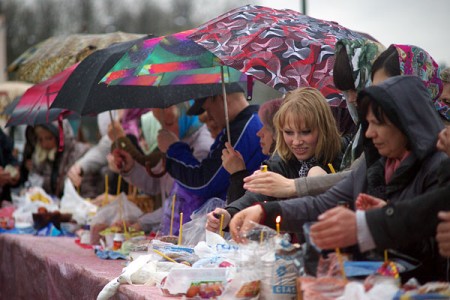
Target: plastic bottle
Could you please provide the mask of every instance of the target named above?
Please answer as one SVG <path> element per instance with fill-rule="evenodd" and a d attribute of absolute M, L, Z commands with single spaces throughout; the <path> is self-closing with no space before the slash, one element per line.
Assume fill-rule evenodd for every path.
<path fill-rule="evenodd" d="M 115 251 L 120 249 L 124 240 L 124 235 L 121 233 L 117 233 L 114 235 L 113 242 L 113 250 Z"/>

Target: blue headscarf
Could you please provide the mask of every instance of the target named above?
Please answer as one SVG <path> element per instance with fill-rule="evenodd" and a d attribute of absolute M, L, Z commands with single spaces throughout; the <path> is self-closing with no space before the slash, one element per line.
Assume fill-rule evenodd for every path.
<path fill-rule="evenodd" d="M 198 118 L 198 116 L 190 116 L 186 114 L 187 110 L 193 105 L 194 101 L 195 100 L 190 100 L 176 105 L 178 109 L 179 113 L 178 120 L 179 134 L 179 138 L 181 139 L 192 134 L 202 126 L 202 124 Z"/>

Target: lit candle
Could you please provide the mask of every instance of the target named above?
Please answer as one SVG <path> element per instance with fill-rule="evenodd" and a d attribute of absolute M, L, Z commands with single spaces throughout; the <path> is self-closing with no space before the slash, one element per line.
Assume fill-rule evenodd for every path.
<path fill-rule="evenodd" d="M 180 216 L 180 223 L 179 232 L 178 241 L 178 245 L 181 245 L 182 243 L 182 237 L 183 221 L 183 214 L 181 211 Z"/>
<path fill-rule="evenodd" d="M 222 236 L 224 236 L 223 230 L 224 214 L 221 214 L 220 221 L 220 228 L 219 232 L 220 236 L 224 237 Z"/>
<path fill-rule="evenodd" d="M 276 221 L 276 228 L 277 234 L 280 234 L 280 226 L 281 216 L 277 216 Z"/>

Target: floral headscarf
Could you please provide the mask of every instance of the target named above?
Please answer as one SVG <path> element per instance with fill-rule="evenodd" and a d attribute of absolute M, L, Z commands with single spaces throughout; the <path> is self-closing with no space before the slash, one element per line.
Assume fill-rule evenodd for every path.
<path fill-rule="evenodd" d="M 436 109 L 442 116 L 448 120 L 450 120 L 450 109 L 447 104 L 437 101 L 441 94 L 443 89 L 443 84 L 441 79 L 439 66 L 431 56 L 430 54 L 423 49 L 419 47 L 411 45 L 408 45 L 392 44 L 397 50 L 399 58 L 400 68 L 401 75 L 416 75 L 422 80 L 429 91 Z"/>
<path fill-rule="evenodd" d="M 338 53 L 344 46 L 348 56 L 351 67 L 353 73 L 354 83 L 357 92 L 361 91 L 364 88 L 371 85 L 371 71 L 373 63 L 380 53 L 384 51 L 385 47 L 379 43 L 368 39 L 358 39 L 354 40 L 342 39 L 337 42 L 335 48 L 335 53 Z"/>
<path fill-rule="evenodd" d="M 450 67 L 448 67 L 444 69 L 440 72 L 440 77 L 443 82 L 450 83 Z"/>

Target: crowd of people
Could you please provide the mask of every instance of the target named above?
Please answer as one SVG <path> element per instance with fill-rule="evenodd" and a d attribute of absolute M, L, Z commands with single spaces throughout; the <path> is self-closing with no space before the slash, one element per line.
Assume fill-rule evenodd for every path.
<path fill-rule="evenodd" d="M 394 44 L 385 49 L 380 43 L 368 39 L 340 40 L 335 46 L 334 83 L 344 96 L 355 130 L 343 135 L 324 96 L 315 88 L 303 87 L 290 91 L 282 98 L 270 100 L 260 105 L 250 105 L 241 86 L 232 83 L 225 96 L 220 94 L 188 101 L 166 108 L 132 109 L 117 111 L 112 120 L 105 114 L 98 115 L 100 134 L 99 142 L 93 147 L 76 140 L 69 122 L 63 121 L 64 136 L 62 140 L 56 122 L 27 127 L 27 142 L 20 162 L 14 154 L 13 143 L 4 131 L 0 130 L 0 189 L 2 200 L 11 200 L 11 188 L 23 185 L 40 185 L 49 194 L 61 197 L 64 190 L 64 182 L 67 177 L 83 197 L 103 200 L 103 178 L 106 173 L 117 182 L 119 176 L 145 194 L 161 198 L 161 206 L 127 226 L 139 230 L 178 234 L 180 211 L 184 214 L 183 223 L 189 222 L 191 215 L 211 199 L 220 198 L 224 204 L 208 213 L 205 228 L 216 233 L 223 227 L 237 243 L 245 242 L 245 232 L 256 222 L 275 228 L 277 216 L 281 216 L 281 230 L 291 234 L 294 240 L 304 242 L 304 225 L 312 223 L 309 235 L 315 245 L 324 250 L 343 248 L 358 259 L 383 255 L 383 250 L 390 249 L 419 261 L 420 265 L 408 275 L 422 281 L 449 280 L 448 259 L 450 255 L 450 204 L 446 199 L 449 194 L 450 164 L 450 127 L 445 126 L 450 120 L 450 68 L 442 70 L 425 50 L 416 46 Z M 116 188 L 112 183 L 109 193 L 114 194 Z"/>

